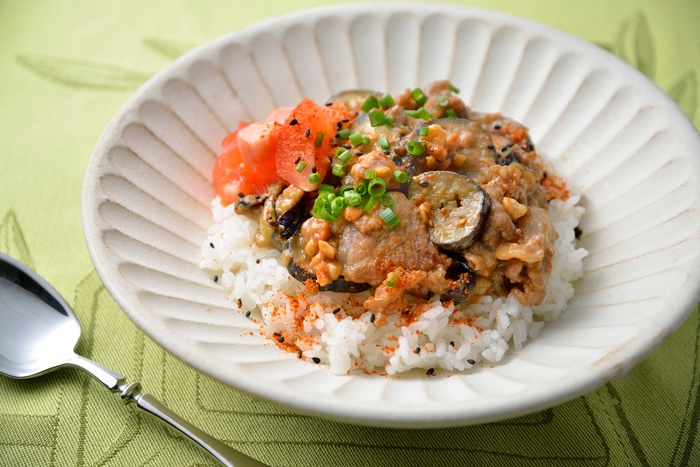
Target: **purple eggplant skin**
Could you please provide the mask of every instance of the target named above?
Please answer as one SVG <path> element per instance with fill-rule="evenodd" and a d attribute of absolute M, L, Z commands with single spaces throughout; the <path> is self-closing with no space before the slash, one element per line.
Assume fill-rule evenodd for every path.
<path fill-rule="evenodd" d="M 330 284 L 319 287 L 319 291 L 326 291 L 350 293 L 357 293 L 365 291 L 371 288 L 371 285 L 366 283 L 357 283 L 345 280 L 344 276 L 341 276 Z M 290 252 L 291 257 L 287 267 L 288 271 L 294 278 L 303 283 L 310 279 L 316 282 L 316 277 L 314 273 L 296 261 L 294 255 Z"/>
<path fill-rule="evenodd" d="M 288 240 L 290 238 L 298 231 L 305 220 L 308 219 L 309 215 L 306 204 L 306 196 L 305 194 L 301 201 L 299 202 L 293 207 L 277 218 L 278 230 L 281 236 L 284 240 Z"/>
<path fill-rule="evenodd" d="M 443 302 L 450 300 L 457 304 L 465 301 L 475 288 L 477 277 L 476 273 L 469 267 L 466 260 L 462 255 L 452 251 L 441 249 L 441 252 L 452 258 L 452 263 L 446 272 L 445 278 L 453 282 L 454 287 L 442 294 L 440 298 Z"/>
<path fill-rule="evenodd" d="M 382 93 L 375 91 L 363 89 L 355 89 L 351 90 L 345 90 L 332 95 L 327 101 L 327 103 L 340 102 L 344 102 L 350 111 L 358 110 L 368 97 L 373 95 L 377 97 L 381 96 Z"/>

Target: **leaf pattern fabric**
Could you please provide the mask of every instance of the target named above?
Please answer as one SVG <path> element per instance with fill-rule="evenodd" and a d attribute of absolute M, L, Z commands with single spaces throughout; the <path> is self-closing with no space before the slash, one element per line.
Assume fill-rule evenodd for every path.
<path fill-rule="evenodd" d="M 674 336 L 630 372 L 575 400 L 534 414 L 481 426 L 426 430 L 368 428 L 317 419 L 249 397 L 196 372 L 161 349 L 130 322 L 112 300 L 93 269 L 81 235 L 80 196 L 85 168 L 95 142 L 117 108 L 154 72 L 198 44 L 270 16 L 315 5 L 309 0 L 254 2 L 233 1 L 185 2 L 125 0 L 102 10 L 86 0 L 38 3 L 9 0 L 0 3 L 0 176 L 0 249 L 34 268 L 53 283 L 74 308 L 84 328 L 78 352 L 126 375 L 191 421 L 240 450 L 272 466 L 302 467 L 459 466 L 687 466 L 700 465 L 700 313 L 697 309 Z M 214 461 L 161 425 L 120 404 L 116 398 L 88 376 L 68 368 L 30 381 L 0 377 L 0 466 L 214 466 Z M 686 14 L 678 18 L 661 3 L 639 5 L 632 0 L 585 2 L 573 24 L 557 0 L 542 0 L 540 9 L 526 10 L 523 1 L 503 0 L 498 8 L 571 31 L 619 56 L 661 85 L 697 125 L 700 60 L 699 2 L 679 0 L 675 7 Z M 489 7 L 487 0 L 474 0 L 470 5 Z"/>

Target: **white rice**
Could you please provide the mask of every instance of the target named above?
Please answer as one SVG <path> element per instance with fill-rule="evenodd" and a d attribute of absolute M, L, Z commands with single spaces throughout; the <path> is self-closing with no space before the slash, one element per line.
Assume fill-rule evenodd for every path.
<path fill-rule="evenodd" d="M 269 333 L 282 332 L 288 342 L 292 338 L 306 360 L 328 364 L 333 374 L 344 374 L 353 369 L 393 374 L 417 368 L 465 371 L 475 365 L 496 363 L 512 348 L 519 352 L 526 341 L 539 336 L 546 322 L 557 319 L 565 309 L 574 292 L 571 282 L 583 276 L 582 260 L 588 253 L 585 249 L 577 248 L 574 231 L 585 209 L 577 205 L 580 196 L 571 196 L 567 202 L 552 200 L 549 204 L 549 211 L 560 238 L 554 244 L 553 268 L 547 285 L 547 296 L 540 306 L 530 307 L 521 305 L 512 294 L 505 298 L 484 297 L 477 303 L 460 305 L 442 304 L 436 296 L 423 306 L 418 316 L 409 323 L 399 314 L 389 315 L 384 324 L 372 323 L 372 312 L 364 312 L 359 304 L 368 297 L 368 292 L 358 296 L 336 293 L 303 294 L 303 285 L 291 277 L 281 262 L 279 251 L 257 247 L 253 242 L 258 223 L 235 213 L 233 205 L 223 208 L 217 197 L 212 203 L 215 224 L 209 228 L 207 239 L 203 242 L 201 267 L 219 275 L 219 283 L 234 303 L 241 300 L 243 310 L 249 310 L 264 323 L 262 331 Z"/>

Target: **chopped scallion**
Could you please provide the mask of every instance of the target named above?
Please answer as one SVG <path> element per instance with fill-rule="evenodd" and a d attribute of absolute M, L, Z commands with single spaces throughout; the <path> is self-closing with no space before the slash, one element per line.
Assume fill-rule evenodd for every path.
<path fill-rule="evenodd" d="M 390 208 L 394 206 L 394 200 L 392 196 L 387 193 L 383 193 L 385 194 L 382 194 L 380 199 L 382 206 Z"/>
<path fill-rule="evenodd" d="M 330 204 L 331 215 L 337 216 L 340 215 L 345 208 L 346 206 L 345 199 L 342 197 L 336 197 Z"/>
<path fill-rule="evenodd" d="M 321 147 L 322 144 L 325 137 L 325 134 L 322 132 L 317 132 L 315 138 L 314 143 L 315 147 Z"/>
<path fill-rule="evenodd" d="M 383 111 L 377 110 L 378 111 L 373 111 L 368 114 L 369 119 L 371 127 L 374 127 L 384 125 L 389 125 L 393 124 L 393 118 L 386 116 Z"/>
<path fill-rule="evenodd" d="M 336 138 L 342 140 L 348 139 L 350 135 L 350 130 L 348 129 L 342 129 L 344 130 L 339 130 L 336 134 Z"/>
<path fill-rule="evenodd" d="M 441 107 L 446 107 L 450 106 L 451 102 L 450 98 L 448 96 L 442 95 L 437 98 L 437 104 Z"/>
<path fill-rule="evenodd" d="M 380 137 L 378 141 L 381 149 L 384 151 L 389 151 L 390 149 L 389 143 L 387 137 L 384 135 L 380 136 Z"/>
<path fill-rule="evenodd" d="M 333 165 L 332 170 L 332 174 L 339 177 L 344 177 L 347 173 L 347 167 L 342 163 L 337 163 Z"/>
<path fill-rule="evenodd" d="M 313 173 L 309 175 L 308 179 L 309 183 L 314 184 L 320 183 L 322 179 L 320 174 L 318 173 Z"/>
<path fill-rule="evenodd" d="M 302 161 L 295 167 L 296 171 L 300 173 L 304 170 L 307 165 L 308 164 L 304 161 Z"/>
<path fill-rule="evenodd" d="M 419 106 L 423 106 L 427 100 L 428 98 L 420 88 L 416 88 L 412 91 L 411 96 L 411 97 L 418 105 Z"/>
<path fill-rule="evenodd" d="M 391 107 L 396 104 L 392 96 L 388 93 L 383 94 L 378 100 L 379 105 L 383 106 L 384 107 Z"/>
<path fill-rule="evenodd" d="M 374 170 L 366 170 L 364 174 L 364 178 L 367 180 L 371 180 L 375 178 L 376 178 L 376 171 Z"/>
<path fill-rule="evenodd" d="M 386 223 L 390 228 L 394 228 L 400 223 L 400 219 L 391 208 L 386 207 L 380 211 L 380 216 Z"/>
<path fill-rule="evenodd" d="M 415 118 L 420 118 L 425 120 L 429 120 L 433 118 L 433 115 L 422 107 L 417 110 L 405 110 L 404 112 L 407 116 Z"/>
<path fill-rule="evenodd" d="M 369 196 L 367 200 L 363 206 L 363 211 L 368 212 L 372 210 L 372 209 L 376 204 L 378 200 L 378 198 L 377 197 Z"/>
<path fill-rule="evenodd" d="M 397 284 L 398 276 L 396 273 L 392 272 L 387 275 L 386 285 L 389 287 L 395 287 Z"/>
<path fill-rule="evenodd" d="M 429 127 L 425 126 L 420 129 L 419 134 L 422 137 L 428 136 L 430 132 L 430 131 Z"/>
<path fill-rule="evenodd" d="M 360 145 L 364 143 L 364 139 L 363 134 L 358 132 L 350 135 L 349 138 L 350 143 L 355 147 Z"/>
<path fill-rule="evenodd" d="M 379 197 L 386 192 L 386 183 L 383 179 L 379 178 L 374 178 L 369 182 L 368 187 L 368 192 L 371 196 L 375 197 Z"/>
<path fill-rule="evenodd" d="M 407 173 L 400 170 L 396 170 L 393 174 L 393 179 L 398 182 L 403 184 L 408 182 L 408 175 Z"/>
<path fill-rule="evenodd" d="M 458 118 L 458 116 L 455 110 L 451 108 L 446 111 L 446 114 L 448 118 Z"/>
<path fill-rule="evenodd" d="M 367 137 L 366 134 L 363 138 L 363 144 L 367 145 L 370 144 L 371 140 L 368 135 Z"/>
<path fill-rule="evenodd" d="M 346 149 L 342 147 L 337 147 L 339 148 L 336 148 L 334 153 L 336 157 L 339 157 Z"/>
<path fill-rule="evenodd" d="M 319 194 L 325 192 L 333 193 L 334 189 L 335 189 L 333 185 L 325 184 L 320 184 L 318 188 L 318 192 Z"/>
<path fill-rule="evenodd" d="M 378 108 L 379 106 L 378 100 L 376 96 L 372 95 L 370 95 L 360 107 L 363 112 L 368 112 L 374 108 Z"/>
<path fill-rule="evenodd" d="M 355 191 L 360 195 L 362 196 L 366 194 L 367 192 L 367 184 L 366 182 L 362 182 L 355 187 Z"/>
<path fill-rule="evenodd" d="M 408 151 L 410 155 L 415 156 L 421 156 L 425 153 L 427 144 L 425 142 L 415 141 L 410 141 L 408 144 Z"/>
<path fill-rule="evenodd" d="M 451 92 L 458 94 L 460 93 L 460 89 L 451 84 L 450 84 L 448 88 Z"/>
<path fill-rule="evenodd" d="M 343 152 L 339 155 L 337 157 L 341 162 L 346 163 L 352 158 L 352 154 L 347 150 L 343 150 Z"/>
<path fill-rule="evenodd" d="M 358 206 L 361 204 L 362 200 L 362 196 L 358 193 L 354 191 L 347 191 L 343 193 L 343 197 L 345 198 L 346 203 L 350 206 Z"/>
<path fill-rule="evenodd" d="M 345 193 L 349 191 L 354 191 L 354 187 L 351 185 L 344 185 L 339 188 L 338 187 L 337 196 L 343 196 L 344 194 Z"/>

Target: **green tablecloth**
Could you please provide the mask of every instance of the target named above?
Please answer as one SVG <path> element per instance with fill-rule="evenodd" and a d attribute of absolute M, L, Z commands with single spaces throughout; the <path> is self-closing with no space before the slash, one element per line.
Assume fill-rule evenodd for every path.
<path fill-rule="evenodd" d="M 193 46 L 266 17 L 321 4 L 319 0 L 269 1 L 215 0 L 99 1 L 78 0 L 48 1 L 4 0 L 0 1 L 0 249 L 25 262 L 53 283 L 76 311 L 84 326 L 78 352 L 127 375 L 199 426 L 246 453 L 273 466 L 410 466 L 503 465 L 513 466 L 700 465 L 700 442 L 696 439 L 700 417 L 700 332 L 698 310 L 661 348 L 627 374 L 576 400 L 529 416 L 488 425 L 444 430 L 405 430 L 368 428 L 323 421 L 258 401 L 203 376 L 166 353 L 128 321 L 108 295 L 94 271 L 82 235 L 80 212 L 82 180 L 93 147 L 113 113 L 147 77 Z M 63 370 L 32 381 L 0 378 L 0 466 L 198 466 L 215 464 L 182 439 L 121 404 L 97 383 L 78 371 Z M 698 98 L 700 65 L 700 3 L 696 0 L 590 0 L 582 2 L 507 0 L 468 0 L 453 2 L 498 9 L 549 24 L 604 46 L 639 68 L 665 88 L 699 126 Z"/>

